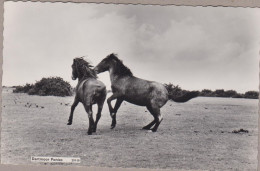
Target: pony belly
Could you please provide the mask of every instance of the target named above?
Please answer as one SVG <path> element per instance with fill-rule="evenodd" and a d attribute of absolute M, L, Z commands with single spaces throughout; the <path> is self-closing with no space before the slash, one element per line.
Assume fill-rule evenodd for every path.
<path fill-rule="evenodd" d="M 132 98 L 126 97 L 128 98 L 124 98 L 124 100 L 132 104 L 134 104 L 140 106 L 147 106 L 149 104 L 149 100 L 142 98 Z"/>

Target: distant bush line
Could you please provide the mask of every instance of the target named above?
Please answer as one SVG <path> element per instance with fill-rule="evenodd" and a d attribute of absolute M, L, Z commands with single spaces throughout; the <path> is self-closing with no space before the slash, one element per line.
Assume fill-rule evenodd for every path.
<path fill-rule="evenodd" d="M 243 94 L 239 93 L 238 93 L 234 90 L 230 90 L 218 89 L 214 91 L 208 89 L 204 89 L 201 91 L 199 91 L 199 96 L 208 97 L 219 97 L 236 98 L 241 98 L 254 99 L 258 99 L 259 97 L 259 92 L 257 91 L 248 91 Z M 167 84 L 164 84 L 169 93 L 170 98 L 172 97 L 176 97 L 181 96 L 189 92 L 188 90 L 184 90 L 179 87 L 178 85 L 176 86 L 171 83 Z"/>
<path fill-rule="evenodd" d="M 34 95 L 47 96 L 51 95 L 52 96 L 63 96 L 61 97 L 67 96 L 71 96 L 73 90 L 70 84 L 59 77 L 51 77 L 47 78 L 43 78 L 39 81 L 38 81 L 34 84 L 27 84 L 23 86 L 14 86 L 15 89 L 12 91 L 15 93 L 26 93 L 30 95 Z"/>
<path fill-rule="evenodd" d="M 35 95 L 46 96 L 50 95 L 55 96 L 70 96 L 72 95 L 74 90 L 73 89 L 70 84 L 59 77 L 50 77 L 48 78 L 43 78 L 39 81 L 38 81 L 34 84 L 27 84 L 23 86 L 14 86 L 15 89 L 12 91 L 15 93 L 26 93 L 30 95 Z M 208 97 L 218 97 L 237 98 L 258 99 L 259 97 L 259 92 L 257 91 L 248 91 L 243 94 L 239 93 L 238 93 L 234 90 L 230 90 L 218 89 L 214 91 L 208 89 L 204 89 L 201 91 L 197 91 L 199 92 L 199 96 Z M 179 85 L 176 86 L 171 83 L 167 84 L 164 84 L 169 93 L 169 97 L 172 98 L 181 96 L 191 91 L 185 90 L 178 86 Z"/>

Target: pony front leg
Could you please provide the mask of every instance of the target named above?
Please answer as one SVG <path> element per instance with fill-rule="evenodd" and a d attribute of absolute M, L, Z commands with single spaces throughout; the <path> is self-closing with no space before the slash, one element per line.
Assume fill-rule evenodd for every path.
<path fill-rule="evenodd" d="M 123 100 L 118 98 L 118 95 L 117 94 L 113 94 L 112 96 L 107 99 L 108 107 L 109 107 L 110 115 L 112 119 L 111 129 L 113 129 L 115 127 L 116 123 L 116 113 L 121 104 Z M 111 102 L 112 100 L 116 99 L 117 99 L 117 101 L 114 108 L 112 107 Z"/>
<path fill-rule="evenodd" d="M 123 100 L 118 98 L 115 105 L 114 109 L 113 113 L 114 112 L 112 116 L 110 117 L 112 117 L 112 121 L 111 128 L 112 130 L 116 125 L 116 114 L 123 101 Z"/>
<path fill-rule="evenodd" d="M 69 118 L 67 125 L 71 125 L 73 120 L 73 114 L 75 109 L 79 102 L 77 98 L 76 97 L 71 107 L 71 110 Z"/>
<path fill-rule="evenodd" d="M 109 108 L 110 116 L 112 117 L 114 114 L 114 110 L 111 104 L 111 100 L 112 101 L 118 98 L 117 95 L 118 94 L 114 94 L 107 99 L 107 103 Z"/>
<path fill-rule="evenodd" d="M 107 99 L 108 109 L 109 107 L 110 116 L 111 116 L 113 112 L 113 108 L 111 104 L 111 101 L 117 98 L 113 97 L 115 96 L 113 95 Z"/>

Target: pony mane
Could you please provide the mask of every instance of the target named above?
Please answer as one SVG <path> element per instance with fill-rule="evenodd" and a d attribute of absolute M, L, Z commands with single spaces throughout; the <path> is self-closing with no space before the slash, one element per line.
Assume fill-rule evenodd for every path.
<path fill-rule="evenodd" d="M 74 58 L 75 62 L 77 62 L 77 65 L 76 66 L 78 67 L 79 73 L 80 71 L 83 76 L 83 77 L 92 78 L 96 78 L 94 79 L 98 78 L 96 73 L 93 68 L 92 70 L 92 67 L 94 66 L 90 65 L 91 64 L 87 61 L 83 59 L 85 58 L 82 57 L 78 57 L 80 58 Z"/>
<path fill-rule="evenodd" d="M 115 71 L 114 72 L 119 75 L 122 76 L 133 76 L 133 74 L 129 68 L 123 64 L 122 60 L 119 59 L 116 54 L 112 53 L 113 54 L 108 55 L 106 58 L 110 60 L 112 60 L 112 59 L 116 61 Z"/>

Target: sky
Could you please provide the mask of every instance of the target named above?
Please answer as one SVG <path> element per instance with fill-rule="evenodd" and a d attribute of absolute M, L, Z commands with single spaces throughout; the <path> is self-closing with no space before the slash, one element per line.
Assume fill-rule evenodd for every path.
<path fill-rule="evenodd" d="M 163 83 L 171 83 L 187 90 L 217 89 L 234 90 L 241 93 L 251 90 L 258 90 L 259 80 L 260 15 L 260 9 L 255 8 L 207 7 L 196 7 L 174 6 L 93 4 L 87 3 L 51 3 L 29 2 L 4 2 L 4 33 L 3 80 L 2 85 L 8 86 L 21 85 L 28 83 L 34 83 L 44 77 L 57 76 L 61 77 L 74 87 L 78 82 L 71 79 L 73 57 L 83 56 L 95 66 L 104 58 L 111 53 L 116 53 L 121 60 L 128 66 L 136 77 Z M 99 74 L 99 79 L 105 83 L 110 88 L 110 82 L 108 72 Z"/>

